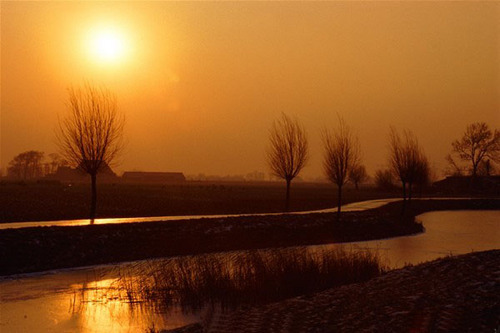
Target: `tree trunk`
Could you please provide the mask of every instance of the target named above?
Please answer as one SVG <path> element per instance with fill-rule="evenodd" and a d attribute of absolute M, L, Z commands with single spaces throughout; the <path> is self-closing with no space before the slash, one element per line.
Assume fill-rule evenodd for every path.
<path fill-rule="evenodd" d="M 412 184 L 410 181 L 408 184 L 408 201 L 409 205 L 411 203 L 412 195 Z"/>
<path fill-rule="evenodd" d="M 355 182 L 355 189 L 358 190 L 359 190 L 358 183 L 359 182 Z"/>
<path fill-rule="evenodd" d="M 342 197 L 342 185 L 338 186 L 338 192 L 337 209 L 337 219 L 340 220 L 341 213 Z"/>
<path fill-rule="evenodd" d="M 404 215 L 406 206 L 406 182 L 402 181 L 403 195 L 403 203 L 402 208 L 401 215 Z"/>
<path fill-rule="evenodd" d="M 406 182 L 402 181 L 402 185 L 403 197 L 403 201 L 406 201 Z"/>
<path fill-rule="evenodd" d="M 286 194 L 285 211 L 288 212 L 289 212 L 290 204 L 290 190 L 291 180 L 286 179 Z"/>
<path fill-rule="evenodd" d="M 94 224 L 94 220 L 96 215 L 96 205 L 97 199 L 96 178 L 96 174 L 91 174 L 91 199 L 90 218 L 90 223 L 93 224 Z"/>

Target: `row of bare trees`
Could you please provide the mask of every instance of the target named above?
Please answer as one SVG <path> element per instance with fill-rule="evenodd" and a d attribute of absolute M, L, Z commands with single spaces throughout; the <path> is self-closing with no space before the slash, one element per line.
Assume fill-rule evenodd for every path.
<path fill-rule="evenodd" d="M 421 187 L 430 182 L 431 170 L 429 162 L 415 135 L 410 130 L 405 130 L 400 133 L 392 126 L 389 133 L 389 154 L 388 158 L 389 170 L 378 170 L 375 177 L 379 186 L 390 189 L 393 185 L 394 178 L 401 183 L 403 203 L 410 202 L 412 198 L 415 185 Z M 337 186 L 337 212 L 340 217 L 342 198 L 342 189 L 349 180 L 358 188 L 358 184 L 367 178 L 366 170 L 361 161 L 361 152 L 359 142 L 357 137 L 343 119 L 339 117 L 337 126 L 332 129 L 324 128 L 322 135 L 322 139 L 324 151 L 323 162 L 324 172 L 329 181 Z M 289 211 L 290 191 L 291 182 L 305 166 L 309 157 L 306 131 L 296 118 L 291 118 L 282 113 L 281 118 L 275 121 L 270 131 L 270 144 L 267 154 L 267 162 L 274 175 L 285 180 L 286 187 L 285 210 Z M 489 175 L 493 169 L 492 162 L 500 162 L 500 134 L 498 130 L 491 131 L 485 123 L 475 123 L 468 126 L 462 138 L 452 143 L 452 153 L 461 160 L 470 163 L 471 175 L 473 179 L 479 173 Z M 450 154 L 447 159 L 457 171 L 461 171 L 457 163 Z"/>
<path fill-rule="evenodd" d="M 281 118 L 275 121 L 270 131 L 270 144 L 267 153 L 268 164 L 274 175 L 285 180 L 286 186 L 285 210 L 289 211 L 290 201 L 290 187 L 292 181 L 306 165 L 309 157 L 307 133 L 304 128 L 296 118 L 291 118 L 283 113 Z M 324 150 L 324 158 L 323 163 L 325 174 L 329 180 L 337 186 L 338 192 L 338 213 L 340 216 L 343 187 L 350 179 L 356 186 L 366 178 L 366 169 L 361 163 L 361 153 L 359 141 L 350 128 L 340 116 L 338 127 L 331 129 L 325 129 L 322 135 Z"/>
<path fill-rule="evenodd" d="M 19 180 L 33 180 L 55 172 L 59 166 L 67 165 L 67 162 L 61 158 L 59 154 L 55 153 L 48 154 L 48 159 L 44 152 L 30 150 L 16 155 L 9 163 L 7 169 L 7 177 Z"/>
<path fill-rule="evenodd" d="M 68 114 L 60 119 L 57 134 L 59 146 L 64 159 L 74 166 L 78 166 L 91 176 L 91 201 L 90 218 L 94 218 L 96 213 L 97 191 L 96 176 L 104 165 L 112 165 L 123 147 L 123 132 L 125 120 L 123 114 L 118 111 L 116 97 L 105 88 L 98 88 L 86 83 L 83 87 L 69 89 Z M 340 116 L 338 124 L 335 128 L 324 130 L 322 136 L 324 151 L 323 163 L 325 176 L 338 187 L 338 215 L 341 211 L 342 189 L 349 179 L 357 186 L 367 177 L 365 168 L 361 163 L 361 154 L 359 142 L 357 137 Z M 268 163 L 274 175 L 286 181 L 286 211 L 289 207 L 291 182 L 297 176 L 307 163 L 309 156 L 308 140 L 305 129 L 298 121 L 284 114 L 273 125 L 270 132 L 270 145 L 268 151 Z M 429 163 L 415 136 L 409 130 L 400 134 L 392 127 L 389 138 L 391 172 L 398 178 L 402 185 L 404 201 L 411 200 L 413 184 L 424 182 L 429 176 Z M 453 151 L 462 159 L 472 161 L 472 174 L 476 175 L 478 168 L 486 159 L 498 162 L 500 151 L 500 134 L 496 129 L 493 134 L 483 122 L 469 125 L 463 139 L 453 142 Z M 13 161 L 10 170 L 26 177 L 39 169 L 37 162 L 41 158 L 38 152 L 27 152 L 25 156 L 21 156 Z M 23 164 L 23 160 L 30 161 Z"/>

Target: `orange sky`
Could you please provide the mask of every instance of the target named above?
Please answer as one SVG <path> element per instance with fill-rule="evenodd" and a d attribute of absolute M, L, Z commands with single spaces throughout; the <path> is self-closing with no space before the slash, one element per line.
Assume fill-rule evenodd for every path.
<path fill-rule="evenodd" d="M 81 84 L 84 80 L 105 85 L 117 94 L 120 108 L 127 116 L 126 136 L 127 147 L 118 170 L 181 171 L 187 174 L 244 174 L 257 170 L 269 172 L 264 161 L 270 123 L 282 112 L 297 116 L 305 125 L 310 137 L 311 159 L 303 174 L 304 178 L 322 176 L 320 131 L 324 126 L 335 125 L 337 112 L 358 131 L 365 161 L 370 173 L 385 166 L 387 155 L 387 137 L 390 125 L 411 130 L 417 135 L 433 164 L 440 171 L 445 165 L 444 157 L 450 150 L 452 140 L 460 136 L 467 124 L 483 120 L 493 127 L 500 127 L 500 2 L 11 2 L 1 1 L 1 167 L 5 168 L 14 155 L 27 150 L 56 151 L 54 133 L 58 114 L 64 113 L 68 86 Z M 111 27 L 121 33 L 127 45 L 125 55 L 118 63 L 99 62 L 89 51 L 88 40 L 93 31 Z"/>

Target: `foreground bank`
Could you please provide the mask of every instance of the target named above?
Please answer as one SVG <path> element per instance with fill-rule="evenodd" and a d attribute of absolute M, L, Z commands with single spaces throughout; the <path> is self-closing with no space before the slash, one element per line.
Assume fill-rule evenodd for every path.
<path fill-rule="evenodd" d="M 259 307 L 249 308 L 222 315 L 216 315 L 203 323 L 173 331 L 194 333 L 203 332 L 240 332 L 244 333 L 287 332 L 495 332 L 500 326 L 500 250 L 492 250 L 442 259 L 393 271 L 364 283 L 354 284 Z"/>
<path fill-rule="evenodd" d="M 233 250 L 357 241 L 370 240 L 418 233 L 423 231 L 422 225 L 415 221 L 415 215 L 431 210 L 484 209 L 500 209 L 500 200 L 490 199 L 478 200 L 430 200 L 416 201 L 401 215 L 401 203 L 395 202 L 377 209 L 360 212 L 343 213 L 341 221 L 336 220 L 335 214 L 324 213 L 316 214 L 241 217 L 237 218 L 205 219 L 186 221 L 152 222 L 109 225 L 101 225 L 70 227 L 43 227 L 19 229 L 9 229 L 0 231 L 0 275 L 40 271 L 49 269 L 110 263 L 150 258 Z"/>

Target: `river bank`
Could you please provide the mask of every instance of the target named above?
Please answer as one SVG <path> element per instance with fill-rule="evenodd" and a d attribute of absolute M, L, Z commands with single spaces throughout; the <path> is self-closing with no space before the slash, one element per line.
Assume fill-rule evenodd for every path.
<path fill-rule="evenodd" d="M 241 310 L 220 316 L 215 316 L 203 324 L 193 325 L 173 332 L 240 332 L 244 333 L 263 332 L 495 332 L 500 326 L 500 249 L 445 258 L 422 264 L 391 271 L 386 274 L 363 283 L 354 284 L 263 306 Z"/>
<path fill-rule="evenodd" d="M 374 209 L 358 212 L 344 212 L 339 222 L 334 213 L 317 213 L 298 215 L 253 216 L 194 220 L 188 221 L 149 222 L 106 225 L 94 225 L 67 227 L 42 227 L 0 230 L 0 275 L 34 272 L 59 268 L 65 268 L 182 255 L 245 249 L 335 243 L 378 239 L 419 233 L 424 230 L 423 226 L 415 220 L 415 216 L 425 211 L 436 210 L 480 209 L 500 209 L 500 200 L 492 199 L 474 199 L 472 200 L 430 200 L 414 201 L 406 210 L 405 215 L 401 215 L 402 203 L 396 202 Z"/>

